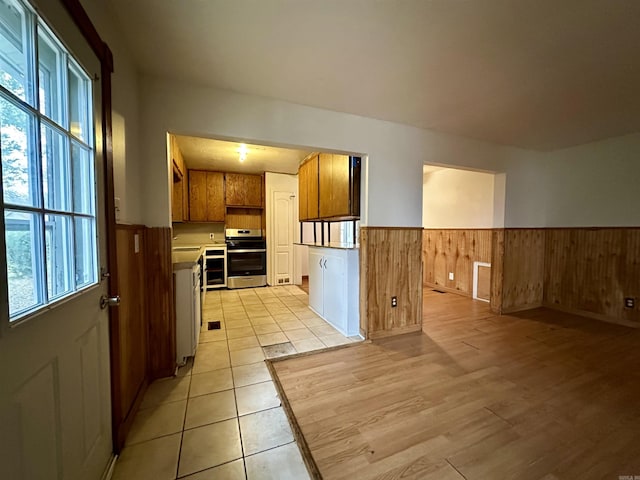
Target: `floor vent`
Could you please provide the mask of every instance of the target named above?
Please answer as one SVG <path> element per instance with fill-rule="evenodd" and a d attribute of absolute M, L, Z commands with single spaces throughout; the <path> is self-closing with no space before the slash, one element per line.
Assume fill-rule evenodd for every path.
<path fill-rule="evenodd" d="M 447 292 L 441 291 L 443 290 L 433 289 L 433 291 L 439 293 L 444 294 Z"/>
<path fill-rule="evenodd" d="M 209 321 L 207 325 L 207 329 L 210 330 L 220 330 L 221 328 L 221 322 L 219 321 Z"/>

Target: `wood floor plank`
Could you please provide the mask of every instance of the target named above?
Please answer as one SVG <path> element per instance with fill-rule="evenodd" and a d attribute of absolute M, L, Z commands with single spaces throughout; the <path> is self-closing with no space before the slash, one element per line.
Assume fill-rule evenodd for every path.
<path fill-rule="evenodd" d="M 274 362 L 272 366 L 319 471 L 325 479 L 468 479 L 575 479 L 617 478 L 621 475 L 640 475 L 640 331 L 541 308 L 506 316 L 494 316 L 486 303 L 451 294 L 440 294 L 425 289 L 423 299 L 423 333 L 398 336 L 336 350 Z"/>

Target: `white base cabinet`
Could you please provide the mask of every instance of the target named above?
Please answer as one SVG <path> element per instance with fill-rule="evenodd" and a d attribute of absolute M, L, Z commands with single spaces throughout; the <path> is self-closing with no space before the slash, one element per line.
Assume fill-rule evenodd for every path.
<path fill-rule="evenodd" d="M 309 247 L 309 307 L 344 335 L 349 336 L 359 335 L 359 249 L 343 249 L 316 247 Z"/>
<path fill-rule="evenodd" d="M 191 268 L 182 269 L 174 272 L 175 278 L 176 326 L 176 361 L 177 365 L 184 365 L 188 357 L 194 356 L 198 345 L 201 319 L 201 288 L 200 267 L 197 263 Z"/>

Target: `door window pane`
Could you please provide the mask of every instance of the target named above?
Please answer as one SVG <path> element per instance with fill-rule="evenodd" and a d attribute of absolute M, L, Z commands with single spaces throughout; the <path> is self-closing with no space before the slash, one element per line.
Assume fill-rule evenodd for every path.
<path fill-rule="evenodd" d="M 96 274 L 97 270 L 96 266 L 95 249 L 96 238 L 95 233 L 95 221 L 93 218 L 79 217 L 75 217 L 75 236 L 76 240 L 75 253 L 75 279 L 77 288 L 92 284 L 96 281 Z"/>
<path fill-rule="evenodd" d="M 45 217 L 45 238 L 46 256 L 47 288 L 48 298 L 51 300 L 73 291 L 74 285 L 72 273 L 73 271 L 73 242 L 71 216 L 53 215 L 47 214 Z"/>
<path fill-rule="evenodd" d="M 63 118 L 63 84 L 64 54 L 43 25 L 39 25 L 38 31 L 39 91 L 39 106 L 40 112 L 60 125 L 64 125 Z"/>
<path fill-rule="evenodd" d="M 6 228 L 3 233 L 6 247 L 7 271 L 0 272 L 0 287 L 9 300 L 9 322 L 14 322 L 85 287 L 96 284 L 98 280 L 98 268 L 95 173 L 92 80 L 76 62 L 54 33 L 24 0 L 0 0 L 0 113 L 1 205 Z"/>
<path fill-rule="evenodd" d="M 32 116 L 7 100 L 0 98 L 0 152 L 2 156 L 2 167 L 4 202 L 10 204 L 38 207 L 40 202 L 37 160 L 34 137 L 35 121 Z"/>
<path fill-rule="evenodd" d="M 91 118 L 89 101 L 90 97 L 90 86 L 89 81 L 79 68 L 74 64 L 70 62 L 69 67 L 69 116 L 70 124 L 69 129 L 73 135 L 89 144 L 91 133 L 89 127 L 89 119 Z"/>
<path fill-rule="evenodd" d="M 42 304 L 43 296 L 39 286 L 43 283 L 40 275 L 41 269 L 41 245 L 39 240 L 41 236 L 40 229 L 41 222 L 38 214 L 8 210 L 4 211 L 5 226 L 5 236 L 6 246 L 9 306 L 10 316 L 14 316 Z"/>
<path fill-rule="evenodd" d="M 71 179 L 67 141 L 67 137 L 59 131 L 55 129 L 43 122 L 41 128 L 42 171 L 43 179 L 43 189 L 45 208 L 53 210 L 64 211 L 71 211 Z"/>
<path fill-rule="evenodd" d="M 29 35 L 30 29 L 27 21 L 30 15 L 21 4 L 12 0 L 0 0 L 0 84 L 22 100 L 31 103 L 29 92 L 30 88 L 28 62 L 30 54 L 29 49 Z"/>
<path fill-rule="evenodd" d="M 94 214 L 94 194 L 95 190 L 94 179 L 94 167 L 93 156 L 91 151 L 74 141 L 71 141 L 71 159 L 73 167 L 73 202 L 74 212 L 92 215 Z"/>

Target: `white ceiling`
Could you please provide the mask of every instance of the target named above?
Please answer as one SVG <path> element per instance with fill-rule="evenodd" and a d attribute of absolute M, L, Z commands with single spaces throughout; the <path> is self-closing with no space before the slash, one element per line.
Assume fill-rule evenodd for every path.
<path fill-rule="evenodd" d="M 297 174 L 299 163 L 312 152 L 306 151 L 225 141 L 186 136 L 176 136 L 177 142 L 188 168 L 193 169 L 202 169 L 228 172 L 251 173 L 258 174 L 266 171 L 280 173 Z M 246 160 L 239 162 L 241 145 L 245 145 L 246 153 Z"/>
<path fill-rule="evenodd" d="M 334 110 L 383 119 L 494 142 L 541 150 L 555 149 L 640 130 L 640 0 L 135 0 L 106 0 L 114 9 L 142 72 Z"/>

